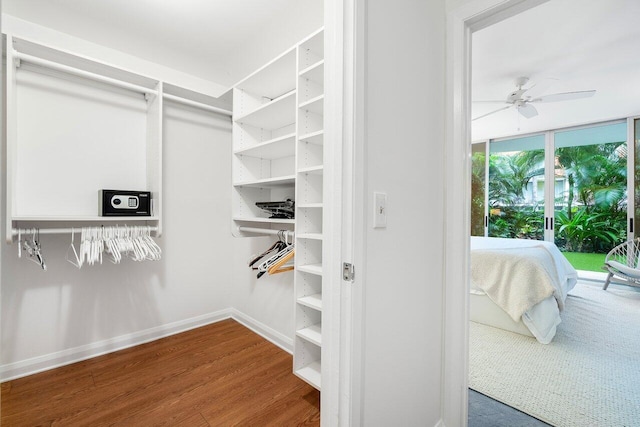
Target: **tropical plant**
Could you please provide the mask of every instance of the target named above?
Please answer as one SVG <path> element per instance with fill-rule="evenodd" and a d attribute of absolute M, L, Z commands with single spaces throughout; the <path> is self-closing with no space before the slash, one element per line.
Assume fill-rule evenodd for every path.
<path fill-rule="evenodd" d="M 585 207 L 577 210 L 570 217 L 566 211 L 556 211 L 555 216 L 555 226 L 557 236 L 564 241 L 564 249 L 573 252 L 597 252 L 602 251 L 602 246 L 613 247 L 619 240 L 619 231 L 610 222 L 607 213 L 589 213 Z"/>

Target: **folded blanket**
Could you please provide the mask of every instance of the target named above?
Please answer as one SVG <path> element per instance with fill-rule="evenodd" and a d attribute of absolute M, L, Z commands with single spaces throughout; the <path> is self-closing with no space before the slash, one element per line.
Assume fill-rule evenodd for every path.
<path fill-rule="evenodd" d="M 553 295 L 557 301 L 559 308 L 563 309 L 562 289 L 559 282 L 553 257 L 543 245 L 530 247 L 478 250 L 471 251 L 471 285 L 485 292 L 490 299 L 504 310 L 515 322 L 519 321 L 524 313 L 543 300 Z"/>

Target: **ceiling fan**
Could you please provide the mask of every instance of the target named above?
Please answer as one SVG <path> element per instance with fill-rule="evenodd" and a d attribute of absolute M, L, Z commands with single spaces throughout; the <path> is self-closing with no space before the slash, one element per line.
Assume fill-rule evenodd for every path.
<path fill-rule="evenodd" d="M 522 87 L 529 81 L 529 77 L 520 77 L 515 80 L 516 90 L 511 92 L 504 101 L 499 100 L 495 101 L 473 101 L 479 103 L 505 103 L 509 105 L 471 119 L 474 121 L 496 113 L 513 107 L 523 116 L 528 119 L 538 115 L 538 111 L 533 104 L 538 103 L 555 102 L 573 100 L 590 97 L 594 95 L 596 91 L 592 90 L 568 92 L 551 94 L 538 97 L 532 97 L 524 94 L 537 85 L 526 88 Z"/>

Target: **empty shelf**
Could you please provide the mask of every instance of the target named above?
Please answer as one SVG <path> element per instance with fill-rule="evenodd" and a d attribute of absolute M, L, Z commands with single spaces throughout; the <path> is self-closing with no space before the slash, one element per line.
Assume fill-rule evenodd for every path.
<path fill-rule="evenodd" d="M 298 270 L 304 272 L 316 275 L 322 275 L 322 264 L 317 263 L 319 264 L 312 264 L 302 265 L 298 267 Z"/>
<path fill-rule="evenodd" d="M 263 142 L 254 146 L 235 151 L 235 154 L 245 156 L 266 159 L 274 159 L 292 156 L 295 156 L 295 147 L 294 143 L 295 139 L 295 133 L 291 133 L 286 135 Z"/>
<path fill-rule="evenodd" d="M 234 183 L 234 187 L 251 187 L 264 188 L 285 187 L 294 185 L 295 181 L 295 176 L 282 176 L 280 177 L 267 178 L 258 180 L 242 182 Z"/>
<path fill-rule="evenodd" d="M 321 387 L 321 366 L 320 362 L 316 361 L 295 371 L 296 375 L 307 382 L 311 385 L 318 389 L 322 388 Z"/>
<path fill-rule="evenodd" d="M 322 337 L 321 326 L 320 324 L 316 324 L 303 329 L 296 331 L 296 335 L 318 346 L 321 346 Z"/>
<path fill-rule="evenodd" d="M 298 298 L 297 302 L 302 305 L 320 311 L 322 310 L 322 294 L 315 294 L 308 296 Z"/>
<path fill-rule="evenodd" d="M 296 92 L 294 90 L 261 106 L 255 110 L 249 113 L 235 119 L 236 122 L 249 125 L 254 127 L 273 130 L 278 129 L 291 124 L 295 122 L 295 108 Z"/>

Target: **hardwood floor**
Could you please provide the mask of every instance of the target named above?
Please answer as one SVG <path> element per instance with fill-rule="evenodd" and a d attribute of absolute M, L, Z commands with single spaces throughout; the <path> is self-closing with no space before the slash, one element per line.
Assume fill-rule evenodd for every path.
<path fill-rule="evenodd" d="M 180 426 L 197 427 L 239 425 L 263 426 L 268 425 L 320 425 L 319 392 L 292 374 L 292 356 L 233 320 L 220 322 L 149 343 L 2 384 L 1 427 L 28 426 Z"/>

